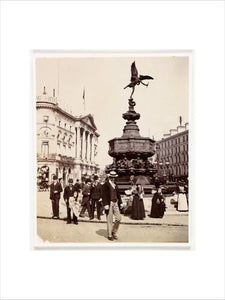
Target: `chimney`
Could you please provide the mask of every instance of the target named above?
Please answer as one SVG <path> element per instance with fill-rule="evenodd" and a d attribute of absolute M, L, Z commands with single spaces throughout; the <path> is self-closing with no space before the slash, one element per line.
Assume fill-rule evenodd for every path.
<path fill-rule="evenodd" d="M 43 95 L 44 95 L 48 94 L 46 92 L 45 85 L 44 88 Z"/>
<path fill-rule="evenodd" d="M 180 116 L 179 119 L 180 126 L 182 126 L 182 116 Z"/>
<path fill-rule="evenodd" d="M 55 97 L 55 89 L 53 89 L 53 97 Z"/>

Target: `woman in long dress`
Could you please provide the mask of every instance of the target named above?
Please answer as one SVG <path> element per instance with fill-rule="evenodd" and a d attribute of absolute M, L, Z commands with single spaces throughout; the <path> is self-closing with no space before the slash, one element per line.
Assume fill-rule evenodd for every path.
<path fill-rule="evenodd" d="M 157 188 L 156 191 L 153 196 L 152 200 L 152 204 L 151 208 L 150 217 L 155 218 L 162 218 L 164 216 L 165 208 L 165 204 L 164 197 L 161 192 L 161 189 L 159 188 Z"/>
<path fill-rule="evenodd" d="M 183 186 L 179 186 L 179 189 L 177 193 L 177 202 L 178 204 L 177 209 L 178 211 L 183 212 L 188 211 L 188 204 L 187 199 L 184 188 Z"/>
<path fill-rule="evenodd" d="M 133 195 L 132 208 L 131 218 L 137 220 L 141 220 L 145 218 L 145 211 L 143 199 L 144 194 L 144 190 L 142 186 L 139 184 L 134 184 L 131 190 Z"/>

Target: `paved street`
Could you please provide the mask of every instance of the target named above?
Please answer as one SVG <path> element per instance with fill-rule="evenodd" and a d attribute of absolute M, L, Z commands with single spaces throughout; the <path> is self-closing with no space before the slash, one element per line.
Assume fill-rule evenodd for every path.
<path fill-rule="evenodd" d="M 107 238 L 106 223 L 102 223 L 80 222 L 79 225 L 69 224 L 62 220 L 42 219 L 38 218 L 38 233 L 39 237 L 41 237 L 43 241 L 54 242 L 54 243 L 63 242 L 77 243 L 86 242 L 101 242 L 106 243 L 129 242 L 187 242 L 188 238 L 188 226 L 179 226 L 157 225 L 143 225 L 139 224 L 137 225 L 121 224 L 118 232 L 119 240 L 111 242 Z"/>
<path fill-rule="evenodd" d="M 57 243 L 68 242 L 72 243 L 89 242 L 101 242 L 105 243 L 130 242 L 172 242 L 177 243 L 188 242 L 188 213 L 181 213 L 176 211 L 167 200 L 167 211 L 162 219 L 156 219 L 148 217 L 151 205 L 151 198 L 144 198 L 146 213 L 146 218 L 143 220 L 133 220 L 128 216 L 122 215 L 122 219 L 119 231 L 119 240 L 111 242 L 107 240 L 106 223 L 105 215 L 102 216 L 100 222 L 96 218 L 90 222 L 88 216 L 79 219 L 79 225 L 71 224 L 66 224 L 66 207 L 63 201 L 60 202 L 60 220 L 55 220 L 51 219 L 52 214 L 51 203 L 48 192 L 37 192 L 37 228 L 38 236 L 44 241 Z"/>

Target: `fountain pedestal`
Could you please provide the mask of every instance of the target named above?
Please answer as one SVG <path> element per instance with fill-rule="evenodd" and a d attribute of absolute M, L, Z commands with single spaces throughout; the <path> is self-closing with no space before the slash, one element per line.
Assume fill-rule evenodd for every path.
<path fill-rule="evenodd" d="M 129 100 L 129 108 L 127 112 L 123 114 L 123 118 L 127 121 L 125 127 L 124 125 L 123 134 L 121 137 L 117 137 L 109 141 L 109 149 L 108 154 L 113 157 L 113 163 L 107 167 L 106 172 L 110 172 L 112 170 L 116 171 L 119 175 L 117 179 L 119 186 L 122 190 L 126 189 L 129 184 L 131 175 L 138 176 L 142 176 L 143 181 L 147 183 L 145 184 L 150 184 L 152 176 L 158 171 L 154 168 L 149 159 L 155 154 L 155 141 L 147 137 L 141 137 L 139 131 L 138 125 L 136 124 L 136 120 L 140 119 L 140 114 L 135 112 L 134 107 L 136 104 L 131 97 Z"/>

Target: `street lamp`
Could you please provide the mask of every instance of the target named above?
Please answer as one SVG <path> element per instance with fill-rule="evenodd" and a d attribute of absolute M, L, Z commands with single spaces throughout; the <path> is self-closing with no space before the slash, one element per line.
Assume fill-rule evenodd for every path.
<path fill-rule="evenodd" d="M 168 168 L 170 163 L 169 162 L 169 161 L 164 162 L 166 163 L 160 162 L 159 163 L 160 168 L 164 169 L 163 170 L 163 175 L 162 175 L 164 179 L 164 183 L 166 183 L 166 178 L 168 175 Z"/>

